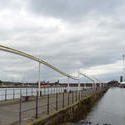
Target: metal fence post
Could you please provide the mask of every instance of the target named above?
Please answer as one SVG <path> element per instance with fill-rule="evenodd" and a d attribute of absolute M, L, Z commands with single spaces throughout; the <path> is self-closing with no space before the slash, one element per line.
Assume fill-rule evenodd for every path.
<path fill-rule="evenodd" d="M 81 100 L 83 97 L 83 89 L 81 92 Z"/>
<path fill-rule="evenodd" d="M 39 96 L 42 96 L 42 86 L 39 91 Z"/>
<path fill-rule="evenodd" d="M 45 90 L 45 96 L 46 94 L 46 86 L 44 90 Z"/>
<path fill-rule="evenodd" d="M 79 101 L 80 99 L 80 89 L 78 92 L 79 96 Z"/>
<path fill-rule="evenodd" d="M 68 91 L 68 106 L 69 104 L 69 97 L 70 93 Z"/>
<path fill-rule="evenodd" d="M 27 87 L 26 89 L 26 97 L 27 95 Z"/>
<path fill-rule="evenodd" d="M 50 93 L 49 86 L 48 88 L 48 95 Z"/>
<path fill-rule="evenodd" d="M 56 88 L 56 93 L 59 93 L 58 86 Z"/>
<path fill-rule="evenodd" d="M 7 89 L 5 89 L 5 102 L 7 99 Z"/>
<path fill-rule="evenodd" d="M 13 87 L 13 101 L 15 98 L 15 89 Z"/>
<path fill-rule="evenodd" d="M 49 94 L 48 92 L 47 103 L 47 113 L 49 116 Z"/>
<path fill-rule="evenodd" d="M 33 87 L 31 90 L 31 94 L 33 97 Z"/>
<path fill-rule="evenodd" d="M 19 111 L 19 125 L 23 124 L 22 123 L 22 96 L 21 94 L 20 98 Z"/>
<path fill-rule="evenodd" d="M 40 89 L 40 96 L 42 96 L 43 95 L 42 90 L 42 86 Z"/>
<path fill-rule="evenodd" d="M 54 87 L 54 95 L 55 93 L 55 85 Z"/>
<path fill-rule="evenodd" d="M 60 88 L 61 90 L 61 94 L 62 92 L 62 86 Z"/>
<path fill-rule="evenodd" d="M 51 94 L 53 94 L 52 89 L 52 85 L 51 88 Z"/>
<path fill-rule="evenodd" d="M 81 95 L 82 89 L 80 92 L 80 101 L 81 99 Z"/>
<path fill-rule="evenodd" d="M 20 89 L 20 98 L 22 95 L 22 89 Z"/>
<path fill-rule="evenodd" d="M 62 89 L 60 85 L 60 94 L 62 91 Z"/>
<path fill-rule="evenodd" d="M 74 92 L 72 90 L 72 105 L 74 102 Z"/>
<path fill-rule="evenodd" d="M 77 90 L 76 92 L 76 102 L 77 100 Z"/>
<path fill-rule="evenodd" d="M 63 101 L 62 106 L 64 109 L 64 96 L 65 96 L 63 91 Z"/>
<path fill-rule="evenodd" d="M 56 93 L 56 111 L 58 111 L 58 93 Z"/>
<path fill-rule="evenodd" d="M 37 91 L 36 100 L 36 118 L 38 118 L 38 93 Z"/>
<path fill-rule="evenodd" d="M 45 86 L 43 86 L 44 96 L 45 94 Z"/>

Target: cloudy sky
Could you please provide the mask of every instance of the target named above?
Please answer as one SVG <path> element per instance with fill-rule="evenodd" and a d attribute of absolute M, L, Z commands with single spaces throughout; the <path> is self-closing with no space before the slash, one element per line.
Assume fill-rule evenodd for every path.
<path fill-rule="evenodd" d="M 83 73 L 99 78 L 102 81 L 108 81 L 114 79 L 118 80 L 120 75 L 122 74 L 122 69 L 123 65 L 122 60 L 122 54 L 125 53 L 125 48 L 124 50 L 125 42 L 125 1 L 123 0 L 59 0 L 0 0 L 0 45 L 4 45 L 12 48 L 20 50 L 40 58 L 57 67 L 65 72 L 72 74 L 77 76 L 77 71 L 79 70 Z M 22 82 L 28 81 L 33 82 L 38 80 L 38 63 L 23 57 L 0 51 L 0 80 L 24 81 Z M 52 70 L 41 64 L 41 79 L 44 80 L 57 81 L 58 79 L 63 81 L 66 78 Z M 86 79 L 82 77 L 81 81 L 85 81 Z"/>

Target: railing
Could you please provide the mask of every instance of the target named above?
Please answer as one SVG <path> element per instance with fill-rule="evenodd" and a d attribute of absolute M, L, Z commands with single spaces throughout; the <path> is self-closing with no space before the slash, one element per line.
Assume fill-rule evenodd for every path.
<path fill-rule="evenodd" d="M 101 88 L 96 89 L 90 88 L 92 89 L 85 89 L 78 91 L 61 92 L 56 93 L 52 94 L 48 93 L 47 95 L 41 95 L 39 98 L 38 93 L 36 96 L 32 97 L 31 98 L 32 104 L 29 100 L 29 102 L 25 102 L 25 98 L 26 98 L 25 96 L 21 96 L 20 100 L 19 121 L 19 125 L 23 125 L 25 123 L 25 119 L 32 119 L 36 118 L 36 119 L 42 116 L 45 116 L 50 114 L 71 104 L 73 104 L 79 100 L 80 100 L 86 97 L 87 96 L 91 95 L 93 93 L 97 90 L 100 90 Z M 28 107 L 26 106 L 27 104 L 28 106 Z"/>
<path fill-rule="evenodd" d="M 1 102 L 3 99 L 4 101 L 11 100 L 19 99 L 21 95 L 22 96 L 36 96 L 37 94 L 38 88 L 0 88 L 0 98 Z M 67 86 L 61 87 L 63 86 L 54 86 L 50 87 L 42 87 L 41 90 L 41 94 L 43 95 L 47 95 L 49 92 L 49 94 L 62 93 L 69 88 L 65 87 Z M 72 91 L 74 91 L 78 90 L 78 87 L 70 87 L 71 92 Z M 79 88 L 81 89 L 84 87 Z"/>
<path fill-rule="evenodd" d="M 4 101 L 11 100 L 19 99 L 21 95 L 24 96 L 36 96 L 37 94 L 38 88 L 0 88 L 0 98 L 1 102 L 3 99 Z M 42 87 L 41 90 L 41 94 L 43 95 L 47 95 L 49 93 L 53 94 L 58 92 L 62 92 L 67 88 L 65 87 Z"/>

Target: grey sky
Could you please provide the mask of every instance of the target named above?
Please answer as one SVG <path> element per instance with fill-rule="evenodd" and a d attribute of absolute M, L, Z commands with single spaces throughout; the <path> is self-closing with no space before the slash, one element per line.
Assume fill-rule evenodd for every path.
<path fill-rule="evenodd" d="M 124 52 L 125 40 L 125 19 L 124 14 L 125 8 L 125 4 L 124 0 L 107 0 L 103 1 L 99 0 L 47 0 L 3 0 L 5 1 L 0 0 L 0 44 L 20 50 L 41 58 L 53 65 L 59 68 L 65 72 L 77 75 L 77 71 L 80 70 L 84 73 L 95 76 L 103 81 L 108 81 L 114 79 L 118 79 L 122 72 L 122 55 Z M 26 58 L 11 54 L 0 51 L 0 80 L 29 81 L 37 81 L 38 77 L 38 64 Z M 59 79 L 64 79 L 61 75 L 42 65 L 41 72 L 42 72 L 41 77 L 42 80 L 46 80 L 55 81 Z"/>

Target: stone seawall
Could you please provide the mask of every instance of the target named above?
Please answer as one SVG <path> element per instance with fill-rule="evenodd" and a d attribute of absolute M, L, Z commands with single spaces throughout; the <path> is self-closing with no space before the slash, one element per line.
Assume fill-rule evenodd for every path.
<path fill-rule="evenodd" d="M 94 105 L 104 94 L 107 90 L 108 89 L 103 89 L 103 90 L 96 92 L 90 96 L 83 99 L 79 101 L 72 105 L 68 106 L 63 109 L 48 116 L 43 118 L 40 118 L 33 122 L 31 122 L 28 124 L 26 125 L 59 125 L 66 122 L 75 122 L 79 120 L 84 119 L 87 115 L 88 113 Z"/>

